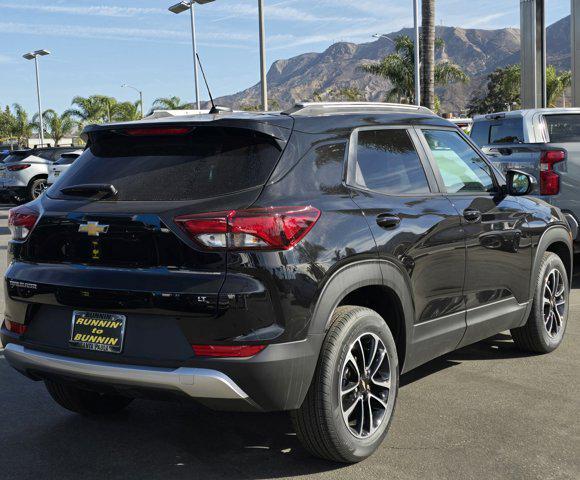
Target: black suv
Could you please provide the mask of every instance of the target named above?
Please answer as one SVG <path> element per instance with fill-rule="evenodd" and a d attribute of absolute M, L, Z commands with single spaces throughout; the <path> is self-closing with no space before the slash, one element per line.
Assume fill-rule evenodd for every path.
<path fill-rule="evenodd" d="M 6 278 L 6 315 L 1 337 L 8 363 L 32 379 L 44 381 L 52 397 L 63 407 L 84 414 L 107 414 L 124 408 L 137 396 L 186 396 L 218 410 L 290 411 L 299 438 L 312 454 L 337 461 L 358 462 L 371 454 L 385 437 L 392 418 L 400 375 L 442 354 L 510 329 L 517 346 L 529 352 L 550 352 L 562 342 L 567 320 L 572 251 L 570 230 L 559 209 L 526 195 L 534 188 L 531 176 L 511 170 L 505 179 L 458 128 L 420 107 L 378 104 L 302 104 L 282 114 L 228 114 L 172 118 L 85 128 L 89 148 L 39 200 L 10 211 L 9 223 L 13 236 Z"/>

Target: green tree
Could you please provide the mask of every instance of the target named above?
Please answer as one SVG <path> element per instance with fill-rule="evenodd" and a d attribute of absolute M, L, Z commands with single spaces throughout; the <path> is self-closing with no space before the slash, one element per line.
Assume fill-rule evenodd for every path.
<path fill-rule="evenodd" d="M 55 111 L 50 109 L 43 112 L 43 124 L 45 135 L 54 140 L 55 145 L 58 145 L 64 137 L 71 134 L 75 128 L 76 124 L 70 113 L 66 112 L 60 115 Z M 33 123 L 38 123 L 38 113 L 33 118 Z"/>
<path fill-rule="evenodd" d="M 4 141 L 8 140 L 12 138 L 13 128 L 15 122 L 15 118 L 11 111 L 9 106 L 6 106 L 4 110 L 0 110 L 0 141 Z"/>
<path fill-rule="evenodd" d="M 113 108 L 112 113 L 112 121 L 135 121 L 141 119 L 141 103 L 138 99 L 138 101 L 134 102 L 129 101 L 116 103 Z"/>
<path fill-rule="evenodd" d="M 27 146 L 28 140 L 37 126 L 30 122 L 27 113 L 21 105 L 15 103 L 13 106 L 13 115 L 14 119 L 12 123 L 11 132 L 11 137 L 17 139 L 19 145 L 23 146 Z"/>
<path fill-rule="evenodd" d="M 565 90 L 571 86 L 572 76 L 571 71 L 565 71 L 559 74 L 554 66 L 548 66 L 546 73 L 547 103 L 550 108 L 555 107 L 558 100 L 564 94 Z"/>
<path fill-rule="evenodd" d="M 433 111 L 435 107 L 435 93 L 436 77 L 435 50 L 436 46 L 435 31 L 435 0 L 422 0 L 422 54 L 423 58 L 422 79 L 422 104 Z"/>
<path fill-rule="evenodd" d="M 84 126 L 90 124 L 98 124 L 107 121 L 107 113 L 105 104 L 103 100 L 104 96 L 100 95 L 93 95 L 88 97 L 75 96 L 72 101 L 73 108 L 70 109 L 65 112 L 78 121 L 79 125 Z"/>
<path fill-rule="evenodd" d="M 193 108 L 193 103 L 183 103 L 179 97 L 175 96 L 170 97 L 166 97 L 158 98 L 153 102 L 153 110 L 178 110 L 189 109 Z"/>
<path fill-rule="evenodd" d="M 468 106 L 469 115 L 480 114 L 484 114 L 504 111 L 513 107 L 518 108 L 521 102 L 520 98 L 521 80 L 521 70 L 520 65 L 512 65 L 502 68 L 498 68 L 488 76 L 488 81 L 486 86 L 486 90 L 482 95 L 473 97 Z"/>
<path fill-rule="evenodd" d="M 386 100 L 402 103 L 415 103 L 414 92 L 414 43 L 411 38 L 403 34 L 395 39 L 395 53 L 388 55 L 379 63 L 363 64 L 360 68 L 365 72 L 385 78 L 391 83 L 392 87 L 387 94 Z M 467 83 L 469 79 L 459 66 L 449 61 L 441 61 L 434 67 L 435 85 L 442 86 L 457 82 Z M 436 41 L 437 48 L 442 48 L 444 43 L 440 40 Z M 435 107 L 435 99 L 432 106 Z"/>

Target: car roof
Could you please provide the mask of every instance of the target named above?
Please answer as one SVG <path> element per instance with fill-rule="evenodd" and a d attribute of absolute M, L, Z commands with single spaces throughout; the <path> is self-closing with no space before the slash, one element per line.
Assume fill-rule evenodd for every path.
<path fill-rule="evenodd" d="M 83 132 L 83 138 L 94 132 L 120 128 L 157 127 L 173 125 L 209 125 L 253 128 L 286 139 L 292 129 L 308 133 L 317 133 L 339 128 L 382 125 L 418 124 L 449 127 L 455 125 L 436 115 L 427 108 L 410 105 L 369 102 L 303 102 L 284 112 L 221 112 L 217 114 L 200 114 L 145 119 L 136 121 L 86 126 Z M 288 130 L 285 134 L 282 130 Z"/>
<path fill-rule="evenodd" d="M 520 118 L 533 116 L 537 114 L 549 115 L 564 114 L 580 114 L 580 108 L 540 108 L 536 109 L 524 109 L 509 111 L 499 112 L 488 114 L 474 116 L 474 121 L 497 120 L 504 118 Z"/>

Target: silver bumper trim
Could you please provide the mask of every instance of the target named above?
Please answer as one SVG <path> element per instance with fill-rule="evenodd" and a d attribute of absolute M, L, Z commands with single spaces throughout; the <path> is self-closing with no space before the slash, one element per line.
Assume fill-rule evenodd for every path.
<path fill-rule="evenodd" d="M 77 379 L 110 384 L 180 391 L 193 398 L 224 399 L 243 400 L 252 403 L 247 394 L 225 374 L 215 370 L 183 367 L 172 369 L 115 364 L 55 355 L 28 349 L 20 345 L 8 344 L 4 350 L 4 355 L 7 361 L 16 369 L 24 373 L 28 370 L 65 375 Z"/>

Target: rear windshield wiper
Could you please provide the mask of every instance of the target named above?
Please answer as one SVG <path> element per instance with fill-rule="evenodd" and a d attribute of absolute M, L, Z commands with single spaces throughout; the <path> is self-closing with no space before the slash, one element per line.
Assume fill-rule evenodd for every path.
<path fill-rule="evenodd" d="M 80 184 L 61 188 L 60 192 L 66 195 L 99 199 L 112 198 L 116 198 L 118 194 L 117 189 L 111 184 Z"/>

